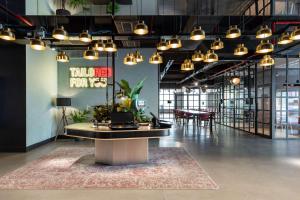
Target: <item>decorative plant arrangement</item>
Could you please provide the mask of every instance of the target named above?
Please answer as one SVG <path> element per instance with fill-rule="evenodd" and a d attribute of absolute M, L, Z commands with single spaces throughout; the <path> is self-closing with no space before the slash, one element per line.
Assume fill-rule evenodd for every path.
<path fill-rule="evenodd" d="M 76 8 L 80 7 L 81 5 L 82 7 L 87 5 L 88 4 L 88 0 L 69 0 L 68 3 L 71 7 Z"/>
<path fill-rule="evenodd" d="M 112 14 L 113 4 L 112 6 L 112 1 L 111 1 L 107 4 L 106 9 L 107 14 Z M 114 13 L 118 13 L 120 9 L 120 5 L 119 4 L 115 2 L 114 9 Z"/>
<path fill-rule="evenodd" d="M 90 113 L 90 111 L 86 109 L 86 110 L 81 111 L 81 110 L 71 112 L 70 115 L 69 119 L 70 118 L 74 123 L 80 123 L 87 122 L 88 120 L 88 116 Z"/>
<path fill-rule="evenodd" d="M 108 122 L 110 120 L 110 116 L 113 109 L 114 108 L 110 105 L 97 105 L 99 106 L 95 106 L 93 110 L 93 115 L 94 119 L 95 119 L 99 122 Z"/>

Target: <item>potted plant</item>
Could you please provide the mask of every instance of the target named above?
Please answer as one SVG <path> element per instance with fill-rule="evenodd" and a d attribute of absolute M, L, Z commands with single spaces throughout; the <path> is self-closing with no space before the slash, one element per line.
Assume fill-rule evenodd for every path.
<path fill-rule="evenodd" d="M 88 4 L 88 0 L 69 0 L 68 3 L 71 7 L 75 8 L 82 7 L 86 6 Z"/>
<path fill-rule="evenodd" d="M 80 111 L 82 110 L 79 110 L 71 112 L 69 117 L 73 122 L 74 123 L 80 123 L 87 122 L 88 120 L 88 115 L 90 112 L 90 111 L 86 109 L 87 110 Z"/>
<path fill-rule="evenodd" d="M 110 116 L 113 109 L 111 105 L 97 105 L 99 106 L 95 106 L 93 110 L 93 116 L 96 121 L 102 123 L 102 122 L 106 122 L 106 123 L 110 120 Z"/>

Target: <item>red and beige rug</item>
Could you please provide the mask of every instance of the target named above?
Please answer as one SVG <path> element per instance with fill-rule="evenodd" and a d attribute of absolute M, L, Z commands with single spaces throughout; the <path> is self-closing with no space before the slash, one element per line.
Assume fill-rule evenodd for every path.
<path fill-rule="evenodd" d="M 190 155 L 182 148 L 156 148 L 150 149 L 150 155 L 149 163 L 144 164 L 117 166 L 111 166 L 95 164 L 94 161 L 93 148 L 77 148 L 59 148 L 51 153 L 1 177 L 0 180 L 0 189 L 218 189 L 218 186 Z"/>

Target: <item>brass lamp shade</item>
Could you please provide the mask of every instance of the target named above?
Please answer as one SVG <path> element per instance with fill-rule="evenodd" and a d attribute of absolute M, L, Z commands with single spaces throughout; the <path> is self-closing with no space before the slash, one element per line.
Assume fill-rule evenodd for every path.
<path fill-rule="evenodd" d="M 282 33 L 282 34 L 278 40 L 278 44 L 282 45 L 292 43 L 290 42 L 294 42 L 293 41 L 290 37 L 289 33 L 285 32 L 286 33 Z"/>
<path fill-rule="evenodd" d="M 41 51 L 46 49 L 46 43 L 40 38 L 42 37 L 37 36 L 36 37 L 30 40 L 30 45 L 32 49 L 36 50 Z"/>
<path fill-rule="evenodd" d="M 201 26 L 195 26 L 192 31 L 190 35 L 190 39 L 193 40 L 195 40 L 196 41 L 205 39 L 205 31 L 201 29 Z"/>
<path fill-rule="evenodd" d="M 200 52 L 202 51 L 195 51 L 193 55 L 192 56 L 192 61 L 197 62 L 205 60 L 204 59 L 204 55 Z"/>
<path fill-rule="evenodd" d="M 105 44 L 104 50 L 108 52 L 116 52 L 117 50 L 116 44 L 114 43 L 112 39 L 109 39 Z"/>
<path fill-rule="evenodd" d="M 137 63 L 137 61 L 134 54 L 132 53 L 127 54 L 124 58 L 123 63 L 126 65 L 136 65 Z"/>
<path fill-rule="evenodd" d="M 159 43 L 157 45 L 157 49 L 163 51 L 164 51 L 169 49 L 168 45 L 168 41 L 167 43 L 166 39 L 161 39 Z"/>
<path fill-rule="evenodd" d="M 154 64 L 159 64 L 163 63 L 163 59 L 162 58 L 159 54 L 160 53 L 156 52 L 150 57 L 149 62 L 149 63 Z"/>
<path fill-rule="evenodd" d="M 274 51 L 274 45 L 272 43 L 271 44 L 269 40 L 262 40 L 258 46 L 256 48 L 256 53 L 262 54 L 269 53 Z"/>
<path fill-rule="evenodd" d="M 177 48 L 181 48 L 182 46 L 181 40 L 176 36 L 173 36 L 168 42 L 168 47 L 173 49 Z"/>
<path fill-rule="evenodd" d="M 88 30 L 84 30 L 81 34 L 80 32 L 79 39 L 79 40 L 83 42 L 88 43 L 92 41 L 92 37 L 91 36 L 88 32 Z"/>
<path fill-rule="evenodd" d="M 66 30 L 65 30 L 63 26 L 62 26 L 55 28 L 52 33 L 52 37 L 58 40 L 68 40 L 68 34 Z"/>
<path fill-rule="evenodd" d="M 248 48 L 243 45 L 245 44 L 237 44 L 239 45 L 235 48 L 234 53 L 234 55 L 238 56 L 242 56 L 248 54 Z"/>
<path fill-rule="evenodd" d="M 69 62 L 69 57 L 66 53 L 65 51 L 62 51 L 58 53 L 56 57 L 56 60 L 59 62 Z"/>
<path fill-rule="evenodd" d="M 181 65 L 181 70 L 184 71 L 189 71 L 194 70 L 194 65 L 190 59 L 185 59 L 183 63 Z"/>
<path fill-rule="evenodd" d="M 291 34 L 290 38 L 293 40 L 300 40 L 300 26 L 298 26 Z"/>
<path fill-rule="evenodd" d="M 232 25 L 234 26 L 230 26 L 226 33 L 226 38 L 237 38 L 241 36 L 241 30 L 236 26 L 238 25 Z"/>
<path fill-rule="evenodd" d="M 0 38 L 4 40 L 11 41 L 12 41 L 16 40 L 15 35 L 12 31 L 12 29 L 8 28 L 4 28 L 0 30 Z"/>
<path fill-rule="evenodd" d="M 84 51 L 83 57 L 88 60 L 95 60 L 99 59 L 99 53 L 92 48 L 90 46 L 88 49 Z"/>
<path fill-rule="evenodd" d="M 137 21 L 139 22 L 135 25 L 134 29 L 134 33 L 138 35 L 144 35 L 148 33 L 148 26 L 143 22 L 145 21 Z"/>
<path fill-rule="evenodd" d="M 134 55 L 137 63 L 143 62 L 144 60 L 144 59 L 140 52 L 138 51 L 136 51 Z"/>
<path fill-rule="evenodd" d="M 216 39 L 211 45 L 211 49 L 214 50 L 219 50 L 224 48 L 224 43 L 219 39 L 221 38 L 216 38 Z"/>
<path fill-rule="evenodd" d="M 263 27 L 262 25 L 258 31 L 257 30 L 256 37 L 258 39 L 262 39 L 270 37 L 272 35 L 272 31 L 267 25 L 263 25 Z"/>
<path fill-rule="evenodd" d="M 273 58 L 269 55 L 264 55 L 263 57 L 259 62 L 259 66 L 264 67 L 269 67 L 275 64 L 275 62 Z"/>
<path fill-rule="evenodd" d="M 236 76 L 235 76 L 231 78 L 230 83 L 233 85 L 239 85 L 241 81 L 240 77 Z"/>
<path fill-rule="evenodd" d="M 204 61 L 205 62 L 210 63 L 219 61 L 218 60 L 218 55 L 216 53 L 215 54 L 213 50 L 208 50 L 205 56 Z"/>
<path fill-rule="evenodd" d="M 95 50 L 100 51 L 104 51 L 105 47 L 105 45 L 103 41 L 104 40 L 100 40 L 96 42 L 95 41 L 93 48 Z"/>

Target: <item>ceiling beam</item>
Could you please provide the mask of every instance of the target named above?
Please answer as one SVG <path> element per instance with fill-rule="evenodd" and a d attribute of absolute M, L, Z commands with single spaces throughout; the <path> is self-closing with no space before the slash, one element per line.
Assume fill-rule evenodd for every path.
<path fill-rule="evenodd" d="M 162 80 L 167 73 L 170 68 L 172 65 L 174 61 L 175 60 L 168 60 L 168 61 L 165 67 L 164 66 L 164 70 L 161 75 L 160 80 Z"/>

